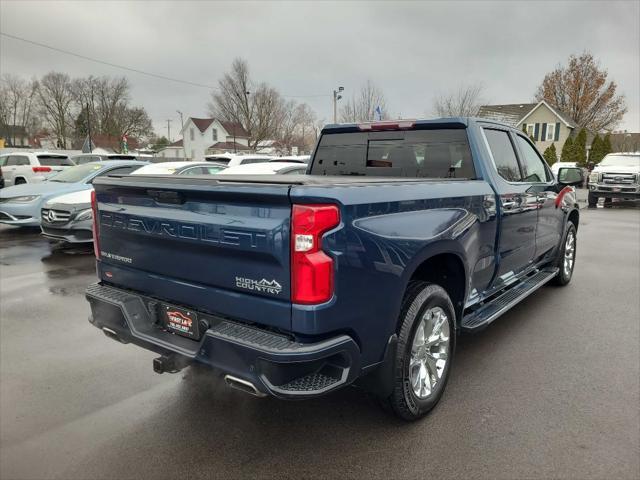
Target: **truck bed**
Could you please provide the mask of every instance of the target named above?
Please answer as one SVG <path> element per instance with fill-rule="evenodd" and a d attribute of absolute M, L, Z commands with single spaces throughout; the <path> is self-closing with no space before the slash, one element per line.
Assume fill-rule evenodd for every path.
<path fill-rule="evenodd" d="M 216 185 L 221 184 L 261 184 L 294 185 L 342 186 L 366 184 L 377 184 L 386 183 L 390 184 L 407 183 L 434 183 L 463 181 L 467 179 L 446 179 L 386 177 L 362 176 L 358 175 L 346 176 L 302 175 L 228 175 L 222 176 L 200 175 L 179 176 L 175 175 L 158 175 L 132 176 L 110 176 L 109 179 L 117 179 L 126 183 L 137 183 L 141 180 L 145 183 L 161 183 L 166 186 L 173 185 L 186 185 L 190 183 L 199 185 L 206 184 Z M 104 181 L 99 179 L 96 183 Z"/>

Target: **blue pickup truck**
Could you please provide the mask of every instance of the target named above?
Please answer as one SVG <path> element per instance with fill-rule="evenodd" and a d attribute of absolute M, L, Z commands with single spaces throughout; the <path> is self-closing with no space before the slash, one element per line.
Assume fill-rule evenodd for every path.
<path fill-rule="evenodd" d="M 574 269 L 579 214 L 574 187 L 583 181 L 580 168 L 561 168 L 556 179 L 530 140 L 518 130 L 490 121 L 468 118 L 434 120 L 328 125 L 323 130 L 305 175 L 209 176 L 136 176 L 104 177 L 94 181 L 94 233 L 98 280 L 85 291 L 92 311 L 89 321 L 111 338 L 159 353 L 153 364 L 155 372 L 176 372 L 192 364 L 223 375 L 227 384 L 257 396 L 272 395 L 286 400 L 319 396 L 354 383 L 374 393 L 399 416 L 410 421 L 422 417 L 438 403 L 450 375 L 458 333 L 479 331 L 547 282 L 567 285 Z"/>

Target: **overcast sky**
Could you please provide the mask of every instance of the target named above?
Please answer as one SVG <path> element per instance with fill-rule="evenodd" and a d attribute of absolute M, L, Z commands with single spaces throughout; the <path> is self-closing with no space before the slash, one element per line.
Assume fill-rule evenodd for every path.
<path fill-rule="evenodd" d="M 108 62 L 213 86 L 237 56 L 247 59 L 254 79 L 269 82 L 284 94 L 309 103 L 321 119 L 332 120 L 331 94 L 333 87 L 344 86 L 348 96 L 370 78 L 385 92 L 390 114 L 407 118 L 431 116 L 434 96 L 465 83 L 483 82 L 487 103 L 530 102 L 545 73 L 574 53 L 591 50 L 626 96 L 629 111 L 619 128 L 640 132 L 640 1 L 620 2 L 420 2 L 259 2 L 121 2 L 0 1 L 0 29 L 4 32 Z M 73 76 L 100 75 L 126 75 L 131 83 L 133 103 L 147 108 L 158 134 L 167 134 L 166 119 L 172 119 L 171 136 L 176 139 L 180 121 L 176 109 L 188 116 L 206 116 L 210 93 L 208 89 L 157 79 L 76 58 L 0 36 L 0 71 L 29 77 L 57 69 Z"/>

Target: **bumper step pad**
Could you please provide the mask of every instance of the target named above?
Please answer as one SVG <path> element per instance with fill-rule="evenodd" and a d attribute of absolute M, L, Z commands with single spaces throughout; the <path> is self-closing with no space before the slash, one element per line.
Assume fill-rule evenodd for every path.
<path fill-rule="evenodd" d="M 279 387 L 283 391 L 299 392 L 327 390 L 342 379 L 337 378 L 318 372 L 313 373 L 297 379 Z"/>

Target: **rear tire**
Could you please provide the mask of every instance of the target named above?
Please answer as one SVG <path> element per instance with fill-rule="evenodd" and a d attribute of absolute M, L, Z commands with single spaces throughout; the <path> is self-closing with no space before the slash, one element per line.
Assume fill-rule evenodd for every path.
<path fill-rule="evenodd" d="M 571 280 L 575 264 L 577 241 L 577 231 L 575 225 L 569 221 L 565 235 L 563 238 L 562 246 L 559 251 L 555 266 L 560 269 L 553 281 L 554 284 L 560 286 L 566 286 Z"/>
<path fill-rule="evenodd" d="M 405 420 L 412 421 L 420 419 L 433 409 L 441 398 L 448 380 L 455 349 L 456 332 L 455 312 L 450 297 L 442 287 L 422 281 L 410 283 L 404 298 L 399 319 L 398 341 L 393 372 L 393 393 L 383 401 L 396 415 Z"/>
<path fill-rule="evenodd" d="M 23 178 L 16 178 L 14 182 L 14 185 L 26 184 L 27 183 L 25 179 Z"/>

